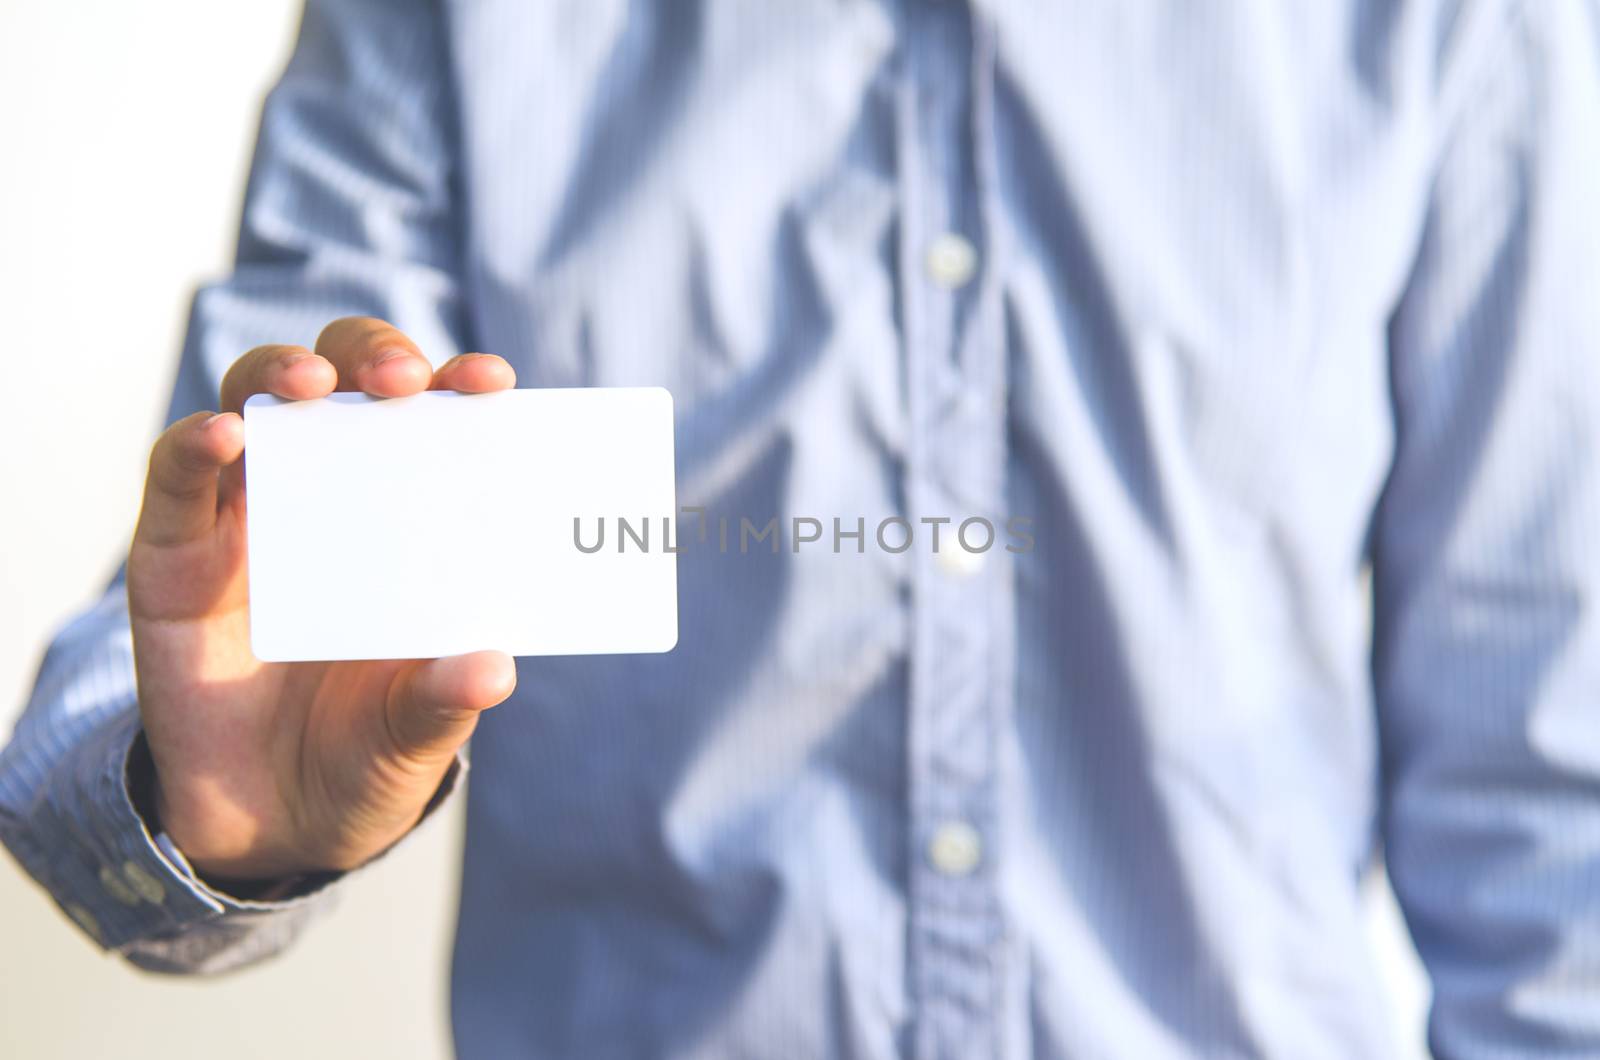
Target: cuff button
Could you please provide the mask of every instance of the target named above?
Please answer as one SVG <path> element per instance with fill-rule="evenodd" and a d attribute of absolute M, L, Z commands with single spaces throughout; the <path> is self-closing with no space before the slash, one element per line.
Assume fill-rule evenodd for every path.
<path fill-rule="evenodd" d="M 152 904 L 159 905 L 165 900 L 165 889 L 162 883 L 154 876 L 134 861 L 125 861 L 122 867 L 122 876 L 126 883 L 139 897 Z"/>
<path fill-rule="evenodd" d="M 129 906 L 137 905 L 140 900 L 139 894 L 134 890 L 109 866 L 102 866 L 98 875 L 99 882 L 106 893 L 119 903 Z"/>

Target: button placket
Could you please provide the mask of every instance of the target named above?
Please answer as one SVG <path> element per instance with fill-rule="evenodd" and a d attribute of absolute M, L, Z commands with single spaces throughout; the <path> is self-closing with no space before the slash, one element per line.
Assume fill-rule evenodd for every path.
<path fill-rule="evenodd" d="M 1003 433 L 1002 402 L 958 400 L 967 389 L 988 395 L 998 378 L 989 360 L 1004 357 L 1003 345 L 972 344 L 970 328 L 991 323 L 978 301 L 992 294 L 975 232 L 981 211 L 973 202 L 975 130 L 967 106 L 980 97 L 961 76 L 971 70 L 966 10 L 913 8 L 908 18 L 899 133 L 903 217 L 900 254 L 912 437 L 906 487 L 911 515 L 951 517 L 936 550 L 917 554 L 909 739 L 911 870 L 909 971 L 917 1012 L 911 1052 L 918 1057 L 999 1056 L 1003 1035 L 998 1025 L 1002 934 L 992 861 L 996 767 L 994 653 L 1000 645 L 987 626 L 995 604 L 994 564 L 985 553 L 962 547 L 956 529 L 970 516 L 1000 516 L 1003 455 L 994 448 Z"/>

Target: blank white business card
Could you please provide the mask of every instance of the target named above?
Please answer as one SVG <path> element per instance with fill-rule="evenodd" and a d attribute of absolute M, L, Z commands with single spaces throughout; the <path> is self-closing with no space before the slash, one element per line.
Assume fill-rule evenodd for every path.
<path fill-rule="evenodd" d="M 663 652 L 677 642 L 676 555 L 665 548 L 663 521 L 675 513 L 673 410 L 669 392 L 659 388 L 517 389 L 479 396 L 435 391 L 393 400 L 341 393 L 317 400 L 293 402 L 257 395 L 245 405 L 248 552 L 251 638 L 255 656 L 266 661 L 428 658 L 488 649 L 523 655 Z M 618 533 L 618 519 L 649 527 L 648 548 Z M 605 546 L 589 553 L 579 548 L 574 521 L 591 549 L 604 523 Z"/>

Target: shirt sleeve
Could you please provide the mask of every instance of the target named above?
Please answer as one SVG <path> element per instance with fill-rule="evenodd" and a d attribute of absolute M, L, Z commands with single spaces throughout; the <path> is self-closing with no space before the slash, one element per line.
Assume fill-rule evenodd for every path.
<path fill-rule="evenodd" d="M 1390 330 L 1392 390 L 1397 426 L 1395 461 L 1374 529 L 1375 680 L 1383 751 L 1383 839 L 1392 882 L 1435 991 L 1428 1029 L 1431 1048 L 1442 1058 L 1600 1055 L 1600 197 L 1600 8 L 1583 0 L 1540 0 L 1517 7 L 1468 6 L 1456 33 L 1472 56 L 1441 82 L 1440 143 L 1419 258 Z"/>
<path fill-rule="evenodd" d="M 265 104 L 243 210 L 235 267 L 226 279 L 196 294 L 167 422 L 215 405 L 223 372 L 244 351 L 265 343 L 311 344 L 326 322 L 345 315 L 382 316 L 408 333 L 437 364 L 461 349 L 453 107 L 445 36 L 436 4 L 411 0 L 310 0 L 291 60 Z M 28 704 L 0 758 L 0 840 L 91 938 L 149 968 L 182 972 L 220 971 L 267 956 L 285 945 L 328 897 L 320 888 L 288 901 L 240 902 L 204 885 L 163 835 L 152 835 L 129 792 L 130 754 L 136 772 L 140 727 L 125 593 L 120 575 L 99 603 L 66 626 L 47 651 Z M 460 765 L 447 778 L 442 794 L 452 787 Z"/>

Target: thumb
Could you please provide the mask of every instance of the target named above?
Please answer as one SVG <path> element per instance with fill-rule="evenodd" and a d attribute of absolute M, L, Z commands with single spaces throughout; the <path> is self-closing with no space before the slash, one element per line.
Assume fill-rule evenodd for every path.
<path fill-rule="evenodd" d="M 402 670 L 391 685 L 385 705 L 387 729 L 395 751 L 403 757 L 423 761 L 452 757 L 470 735 L 481 712 L 507 699 L 516 686 L 516 670 L 511 656 L 499 651 L 484 651 L 415 663 Z"/>

